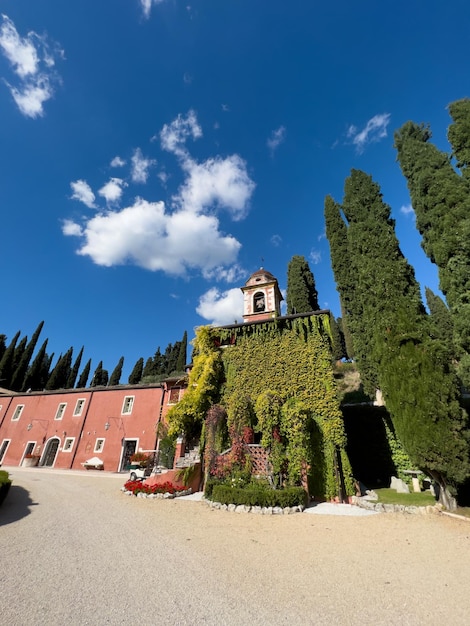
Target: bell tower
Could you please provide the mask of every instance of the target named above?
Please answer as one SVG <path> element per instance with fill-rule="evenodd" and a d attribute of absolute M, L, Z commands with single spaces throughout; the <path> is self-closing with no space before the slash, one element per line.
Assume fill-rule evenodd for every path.
<path fill-rule="evenodd" d="M 280 304 L 283 298 L 279 288 L 277 279 L 269 272 L 261 268 L 253 273 L 241 289 L 244 295 L 244 301 L 243 318 L 244 322 L 248 322 L 272 319 L 280 315 Z"/>

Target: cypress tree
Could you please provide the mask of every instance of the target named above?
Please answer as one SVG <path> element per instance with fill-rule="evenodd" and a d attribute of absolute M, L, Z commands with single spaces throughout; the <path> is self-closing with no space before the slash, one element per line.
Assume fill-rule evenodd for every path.
<path fill-rule="evenodd" d="M 22 355 L 19 363 L 12 377 L 11 384 L 11 390 L 20 391 L 23 387 L 25 377 L 36 345 L 45 321 L 41 321 L 34 333 L 30 341 Z"/>
<path fill-rule="evenodd" d="M 44 385 L 42 376 L 44 364 L 44 360 L 47 358 L 46 351 L 48 340 L 47 338 L 43 343 L 25 376 L 24 382 L 21 391 L 25 392 L 30 389 L 33 391 L 43 389 Z"/>
<path fill-rule="evenodd" d="M 78 381 L 76 389 L 77 388 L 85 388 L 87 384 L 87 382 L 91 369 L 91 359 L 89 359 L 86 364 L 82 372 Z"/>
<path fill-rule="evenodd" d="M 104 362 L 100 361 L 93 375 L 90 385 L 90 387 L 94 387 L 101 386 L 103 383 L 103 363 Z"/>
<path fill-rule="evenodd" d="M 347 238 L 350 264 L 356 280 L 356 296 L 364 325 L 370 337 L 365 355 L 374 368 L 397 434 L 413 462 L 441 484 L 443 498 L 448 483 L 461 483 L 470 473 L 468 450 L 469 433 L 466 415 L 458 404 L 459 389 L 456 378 L 447 362 L 442 362 L 440 350 L 436 350 L 429 333 L 429 323 L 421 300 L 419 287 L 412 269 L 402 254 L 394 230 L 394 221 L 390 219 L 390 209 L 382 200 L 379 188 L 365 173 L 353 170 L 346 182 L 343 209 L 347 223 Z M 356 347 L 357 331 L 354 308 L 353 313 L 354 342 Z"/>
<path fill-rule="evenodd" d="M 118 363 L 114 369 L 109 380 L 108 386 L 112 386 L 119 385 L 123 367 L 124 362 L 124 358 L 125 357 L 121 356 Z"/>
<path fill-rule="evenodd" d="M 401 169 L 406 178 L 416 216 L 416 225 L 422 237 L 422 247 L 431 261 L 438 266 L 440 287 L 445 296 L 453 318 L 455 344 L 459 351 L 459 374 L 466 387 L 470 388 L 470 303 L 468 297 L 470 290 L 470 207 L 470 183 L 467 176 L 461 176 L 454 170 L 449 156 L 430 143 L 431 133 L 427 126 L 407 122 L 395 135 L 395 144 Z M 470 137 L 466 135 L 469 125 L 466 114 L 470 112 L 470 108 L 457 105 L 453 109 L 457 118 L 448 135 L 456 142 L 454 149 L 459 166 L 466 172 L 466 143 L 470 142 Z"/>
<path fill-rule="evenodd" d="M 128 379 L 128 383 L 132 385 L 137 384 L 141 381 L 142 377 L 143 369 L 143 359 L 142 357 L 137 360 L 137 361 L 134 366 L 133 369 L 130 374 Z"/>
<path fill-rule="evenodd" d="M 28 338 L 27 336 L 24 336 L 19 343 L 15 348 L 11 370 L 12 374 L 11 375 L 9 387 L 12 388 L 12 383 L 14 375 L 19 366 L 22 359 L 26 351 L 26 349 Z"/>
<path fill-rule="evenodd" d="M 429 319 L 430 323 L 430 331 L 431 335 L 437 342 L 441 342 L 442 349 L 446 356 L 445 357 L 449 362 L 456 357 L 456 352 L 454 344 L 454 334 L 452 316 L 447 306 L 441 298 L 433 292 L 430 288 L 426 287 L 425 290 L 426 300 L 430 315 Z"/>
<path fill-rule="evenodd" d="M 187 354 L 187 331 L 185 331 L 182 339 L 179 346 L 179 350 L 175 368 L 177 372 L 184 372 L 185 370 Z"/>
<path fill-rule="evenodd" d="M 6 349 L 0 362 L 0 382 L 1 386 L 8 389 L 11 382 L 11 378 L 13 374 L 13 367 L 15 350 L 16 344 L 21 333 L 21 331 L 18 331 Z"/>
<path fill-rule="evenodd" d="M 448 130 L 448 139 L 452 146 L 454 156 L 456 160 L 456 165 L 460 170 L 465 178 L 470 175 L 469 163 L 470 165 L 470 99 L 466 98 L 449 104 L 449 111 L 453 121 Z"/>
<path fill-rule="evenodd" d="M 142 379 L 150 379 L 154 377 L 154 362 L 152 357 L 149 357 L 146 362 L 144 368 L 143 367 Z"/>
<path fill-rule="evenodd" d="M 84 346 L 83 345 L 76 359 L 72 368 L 71 369 L 70 374 L 67 380 L 66 384 L 66 388 L 70 389 L 74 387 L 76 382 L 84 350 Z"/>
<path fill-rule="evenodd" d="M 163 356 L 161 353 L 160 347 L 158 347 L 153 358 L 153 374 L 156 376 L 161 375 L 163 372 Z"/>
<path fill-rule="evenodd" d="M 6 335 L 2 334 L 0 334 L 0 362 L 6 350 Z"/>
<path fill-rule="evenodd" d="M 287 280 L 287 314 L 304 313 L 319 309 L 318 302 L 318 295 L 316 290 L 314 277 L 307 261 L 303 256 L 296 255 L 292 257 L 288 265 Z"/>
<path fill-rule="evenodd" d="M 70 375 L 73 349 L 72 346 L 65 354 L 60 356 L 46 384 L 46 390 L 66 389 L 67 381 Z"/>

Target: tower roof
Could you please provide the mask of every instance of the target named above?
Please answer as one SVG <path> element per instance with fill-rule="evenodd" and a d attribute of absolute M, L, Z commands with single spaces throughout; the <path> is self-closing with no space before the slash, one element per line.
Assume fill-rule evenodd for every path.
<path fill-rule="evenodd" d="M 245 287 L 253 286 L 264 283 L 271 282 L 277 282 L 277 279 L 268 271 L 261 267 L 260 269 L 253 273 L 248 279 L 245 284 Z"/>

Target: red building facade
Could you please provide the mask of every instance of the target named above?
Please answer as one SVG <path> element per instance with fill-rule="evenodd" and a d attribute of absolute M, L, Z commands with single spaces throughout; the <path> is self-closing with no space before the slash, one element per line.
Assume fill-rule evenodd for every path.
<path fill-rule="evenodd" d="M 36 465 L 64 469 L 82 469 L 87 460 L 95 457 L 101 461 L 105 471 L 117 472 L 126 470 L 131 455 L 138 450 L 157 450 L 159 443 L 157 436 L 157 428 L 160 422 L 164 422 L 168 409 L 177 402 L 184 391 L 184 381 L 170 380 L 162 384 L 107 387 L 36 392 L 21 394 L 5 391 L 0 396 L 0 464 L 13 466 Z"/>

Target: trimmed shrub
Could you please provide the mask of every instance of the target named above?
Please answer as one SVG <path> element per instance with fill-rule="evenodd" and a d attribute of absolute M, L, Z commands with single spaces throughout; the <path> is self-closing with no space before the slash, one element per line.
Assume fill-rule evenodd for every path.
<path fill-rule="evenodd" d="M 252 486 L 241 488 L 236 488 L 226 485 L 215 484 L 212 489 L 211 500 L 225 504 L 230 504 L 251 506 L 274 507 L 291 507 L 300 505 L 305 506 L 307 502 L 307 495 L 305 491 L 302 487 L 292 487 L 280 490 L 269 489 L 259 486 Z"/>
<path fill-rule="evenodd" d="M 7 471 L 3 470 L 0 470 L 0 505 L 2 504 L 6 497 L 10 488 L 12 482 Z"/>

